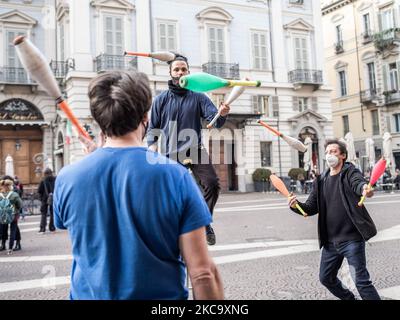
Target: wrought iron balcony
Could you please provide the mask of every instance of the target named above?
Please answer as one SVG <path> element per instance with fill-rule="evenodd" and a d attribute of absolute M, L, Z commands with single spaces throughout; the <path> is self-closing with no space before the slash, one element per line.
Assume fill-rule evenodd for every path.
<path fill-rule="evenodd" d="M 391 28 L 378 33 L 374 34 L 374 43 L 377 50 L 381 52 L 387 49 L 391 49 L 396 43 L 396 42 L 400 41 L 400 28 Z"/>
<path fill-rule="evenodd" d="M 294 70 L 293 70 L 288 73 L 289 82 L 295 84 L 303 84 L 322 85 L 323 83 L 322 71 L 318 70 L 298 69 Z"/>
<path fill-rule="evenodd" d="M 393 90 L 391 91 L 387 91 L 383 92 L 383 94 L 385 98 L 385 104 L 388 105 L 396 103 L 400 103 L 400 91 Z"/>
<path fill-rule="evenodd" d="M 75 63 L 74 59 L 68 59 L 65 61 L 61 61 L 51 60 L 50 65 L 50 67 L 54 74 L 56 78 L 60 79 L 64 79 L 70 70 L 75 68 Z"/>
<path fill-rule="evenodd" d="M 372 102 L 378 100 L 379 97 L 377 93 L 380 90 L 375 88 L 374 88 L 362 91 L 361 92 L 361 102 L 363 103 L 367 103 Z"/>
<path fill-rule="evenodd" d="M 0 67 L 0 83 L 7 84 L 34 84 L 34 80 L 30 79 L 27 73 L 24 68 L 6 67 Z"/>
<path fill-rule="evenodd" d="M 337 41 L 339 42 L 335 43 L 335 53 L 338 54 L 342 53 L 344 52 L 343 41 Z"/>
<path fill-rule="evenodd" d="M 361 34 L 362 38 L 362 43 L 365 44 L 366 44 L 373 41 L 374 40 L 374 36 L 371 30 L 368 30 Z"/>
<path fill-rule="evenodd" d="M 96 57 L 96 71 L 99 73 L 107 71 L 120 70 L 137 70 L 137 57 L 127 57 L 123 55 L 116 55 L 102 54 Z"/>
<path fill-rule="evenodd" d="M 223 63 L 209 62 L 207 63 L 202 65 L 202 71 L 223 78 L 236 80 L 240 79 L 239 64 L 237 63 L 234 64 L 230 63 Z"/>

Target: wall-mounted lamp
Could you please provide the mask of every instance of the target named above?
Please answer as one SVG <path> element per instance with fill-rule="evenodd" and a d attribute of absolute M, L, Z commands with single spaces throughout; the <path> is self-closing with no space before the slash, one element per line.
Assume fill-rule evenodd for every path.
<path fill-rule="evenodd" d="M 17 151 L 19 151 L 20 150 L 22 145 L 21 144 L 19 140 L 16 140 L 15 145 L 16 152 Z"/>

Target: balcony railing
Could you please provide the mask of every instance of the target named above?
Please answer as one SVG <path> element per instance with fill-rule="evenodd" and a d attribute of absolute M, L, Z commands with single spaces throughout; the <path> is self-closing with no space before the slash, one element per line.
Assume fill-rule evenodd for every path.
<path fill-rule="evenodd" d="M 70 70 L 75 68 L 75 63 L 74 59 L 69 59 L 65 61 L 61 61 L 51 60 L 50 65 L 51 70 L 52 70 L 55 77 L 60 79 L 64 79 Z"/>
<path fill-rule="evenodd" d="M 296 69 L 297 70 L 290 71 L 288 74 L 289 82 L 295 84 L 306 84 L 321 85 L 323 84 L 323 80 L 322 71 L 318 70 Z"/>
<path fill-rule="evenodd" d="M 27 73 L 24 68 L 6 67 L 0 67 L 0 83 L 7 84 L 33 84 L 34 82 L 33 80 L 29 78 Z"/>
<path fill-rule="evenodd" d="M 398 91 L 392 90 L 394 91 L 389 91 L 383 92 L 383 94 L 385 98 L 385 104 L 387 104 L 400 103 L 400 91 Z"/>
<path fill-rule="evenodd" d="M 362 91 L 361 92 L 361 101 L 364 103 L 371 102 L 378 99 L 378 94 L 376 93 L 380 90 L 375 88 L 374 88 L 366 90 Z"/>
<path fill-rule="evenodd" d="M 337 41 L 339 42 L 335 43 L 335 53 L 338 54 L 342 53 L 344 52 L 343 41 Z"/>
<path fill-rule="evenodd" d="M 389 49 L 394 46 L 394 45 L 396 41 L 400 41 L 400 29 L 398 28 L 390 28 L 392 29 L 385 30 L 381 32 L 374 34 L 374 43 L 377 50 L 381 52 L 385 50 L 385 49 Z"/>
<path fill-rule="evenodd" d="M 365 44 L 366 44 L 373 41 L 374 40 L 374 36 L 372 31 L 370 30 L 368 30 L 361 34 L 362 39 L 362 43 Z"/>
<path fill-rule="evenodd" d="M 102 54 L 96 57 L 96 70 L 98 73 L 107 71 L 120 70 L 137 70 L 137 57 L 127 57 L 123 55 L 114 55 Z"/>
<path fill-rule="evenodd" d="M 240 79 L 239 64 L 225 63 L 208 62 L 208 63 L 202 65 L 202 71 L 222 78 L 229 79 Z"/>

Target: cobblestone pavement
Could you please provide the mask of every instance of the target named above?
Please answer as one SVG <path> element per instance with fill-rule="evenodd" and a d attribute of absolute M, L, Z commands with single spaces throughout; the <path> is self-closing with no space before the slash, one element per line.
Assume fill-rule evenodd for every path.
<path fill-rule="evenodd" d="M 288 210 L 285 199 L 276 194 L 252 193 L 248 194 L 225 194 L 221 196 L 216 208 L 213 226 L 217 235 L 217 246 L 209 247 L 222 275 L 227 299 L 279 299 L 309 299 L 316 300 L 335 299 L 319 282 L 318 277 L 320 253 L 317 242 L 317 217 L 306 218 L 293 214 Z M 71 267 L 71 254 L 68 233 L 64 231 L 37 235 L 39 216 L 29 216 L 20 225 L 22 236 L 22 250 L 8 257 L 4 252 L 0 252 L 0 300 L 7 299 L 68 299 L 69 290 L 68 279 Z M 377 193 L 375 197 L 367 200 L 367 206 L 380 232 L 366 248 L 368 265 L 372 280 L 385 299 L 400 299 L 400 218 L 399 214 L 400 194 Z M 352 287 L 346 272 L 342 272 L 345 283 Z M 300 195 L 300 200 L 306 197 Z"/>

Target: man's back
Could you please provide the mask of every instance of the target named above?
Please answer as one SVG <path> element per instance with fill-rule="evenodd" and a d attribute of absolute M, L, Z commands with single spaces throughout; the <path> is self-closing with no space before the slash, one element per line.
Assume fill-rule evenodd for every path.
<path fill-rule="evenodd" d="M 154 157 L 153 153 L 144 148 L 104 148 L 96 151 L 81 161 L 62 170 L 56 181 L 54 212 L 57 227 L 69 229 L 74 257 L 71 281 L 71 299 L 187 299 L 187 291 L 184 287 L 185 277 L 184 265 L 180 258 L 179 245 L 179 235 L 197 229 L 210 223 L 211 219 L 207 206 L 193 180 L 184 168 L 174 163 L 162 165 L 152 165 L 147 160 L 147 156 Z"/>

